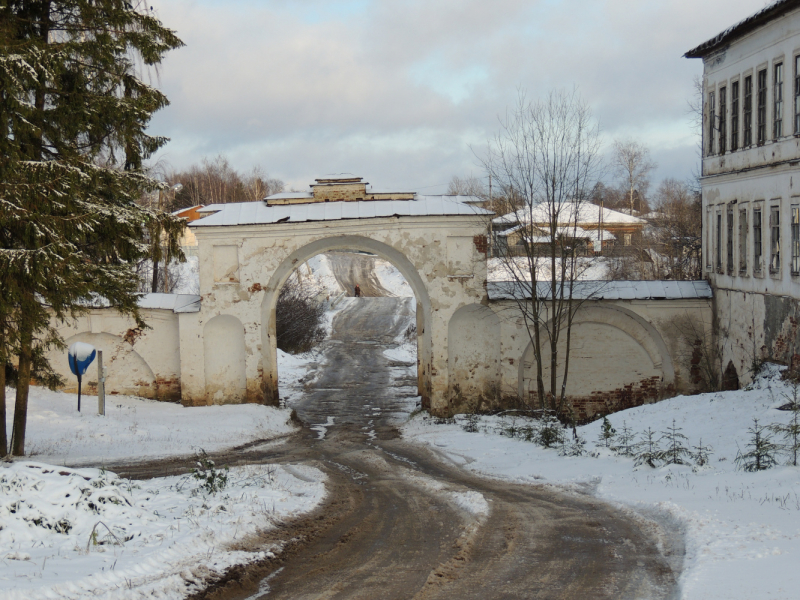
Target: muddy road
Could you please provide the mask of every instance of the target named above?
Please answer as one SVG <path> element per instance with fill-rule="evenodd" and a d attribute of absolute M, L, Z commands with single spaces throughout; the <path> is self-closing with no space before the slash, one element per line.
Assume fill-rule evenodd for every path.
<path fill-rule="evenodd" d="M 332 252 L 327 253 L 335 277 L 348 296 L 354 296 L 354 286 L 359 283 L 362 297 L 388 297 L 393 295 L 384 288 L 374 270 L 374 262 L 376 257 L 356 252 Z"/>
<path fill-rule="evenodd" d="M 475 477 L 427 449 L 403 442 L 396 428 L 416 404 L 416 365 L 388 359 L 383 353 L 413 318 L 411 298 L 352 298 L 334 318 L 332 339 L 327 340 L 306 394 L 293 406 L 305 425 L 284 443 L 252 444 L 214 457 L 231 465 L 249 462 L 311 463 L 327 473 L 329 495 L 318 511 L 241 543 L 244 550 L 282 548 L 278 557 L 235 569 L 196 598 L 244 599 L 459 599 L 656 599 L 673 597 L 683 549 L 652 524 L 631 518 L 587 494 L 562 492 L 549 486 L 519 485 Z M 125 476 L 150 476 L 180 469 L 176 462 L 115 469 Z"/>

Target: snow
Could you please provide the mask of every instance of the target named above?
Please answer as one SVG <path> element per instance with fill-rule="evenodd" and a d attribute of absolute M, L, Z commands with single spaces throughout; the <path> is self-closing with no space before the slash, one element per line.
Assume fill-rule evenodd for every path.
<path fill-rule="evenodd" d="M 316 507 L 325 495 L 325 477 L 319 470 L 303 465 L 255 465 L 229 469 L 227 487 L 212 495 L 191 475 L 138 481 L 122 480 L 109 471 L 75 466 L 169 457 L 187 456 L 187 466 L 195 463 L 196 452 L 211 452 L 258 440 L 277 442 L 294 430 L 288 410 L 250 404 L 185 408 L 179 405 L 126 396 L 106 396 L 106 417 L 93 414 L 94 403 L 87 397 L 82 414 L 75 411 L 76 395 L 30 387 L 26 446 L 30 459 L 0 464 L 0 597 L 15 600 L 43 598 L 183 598 L 234 565 L 269 558 L 280 552 L 279 547 L 263 547 L 252 553 L 234 549 L 246 538 Z M 307 371 L 308 359 L 281 354 L 281 393 Z M 10 431 L 13 414 L 13 390 L 7 389 L 7 426 Z"/>
<path fill-rule="evenodd" d="M 403 275 L 400 272 L 391 262 L 380 258 L 376 258 L 374 268 L 377 277 L 383 287 L 395 297 L 414 297 L 415 294 Z"/>
<path fill-rule="evenodd" d="M 792 413 L 776 409 L 792 394 L 788 385 L 773 376 L 759 378 L 750 390 L 679 397 L 610 415 L 609 419 L 619 435 L 623 423 L 638 434 L 650 427 L 661 434 L 675 421 L 692 446 L 712 446 L 711 462 L 704 467 L 676 465 L 658 467 L 635 466 L 633 459 L 615 455 L 598 441 L 602 420 L 577 428 L 588 449 L 598 456 L 562 457 L 558 452 L 500 434 L 512 424 L 523 425 L 523 419 L 506 416 L 479 417 L 477 434 L 462 430 L 463 416 L 454 424 L 434 425 L 432 419 L 419 416 L 407 423 L 402 433 L 407 440 L 423 443 L 452 462 L 481 475 L 520 482 L 556 485 L 562 489 L 592 493 L 634 515 L 657 521 L 667 533 L 678 526 L 685 534 L 686 550 L 680 584 L 680 598 L 685 600 L 794 599 L 800 586 L 800 573 L 796 567 L 800 556 L 800 469 L 784 465 L 754 474 L 735 469 L 737 452 L 748 444 L 747 430 L 758 417 L 760 424 L 787 423 Z"/>
<path fill-rule="evenodd" d="M 34 600 L 38 598 L 80 598 L 89 597 L 123 599 L 153 598 L 178 599 L 200 589 L 208 579 L 221 575 L 227 567 L 274 556 L 281 548 L 268 546 L 255 553 L 233 549 L 244 539 L 280 521 L 316 507 L 324 495 L 324 475 L 314 467 L 259 465 L 229 469 L 227 486 L 215 494 L 208 493 L 200 480 L 188 475 L 141 481 L 122 480 L 112 473 L 94 469 L 69 469 L 36 462 L 20 461 L 0 467 L 0 586 L 0 595 L 9 600 Z"/>
<path fill-rule="evenodd" d="M 525 257 L 518 257 L 514 258 L 492 258 L 487 261 L 487 278 L 489 282 L 497 281 L 530 280 L 530 272 L 529 259 Z M 603 257 L 579 257 L 577 261 L 575 280 L 589 280 L 593 281 L 609 279 L 607 260 Z M 542 281 L 549 280 L 551 263 L 547 257 L 537 259 L 537 280 Z M 556 259 L 556 269 L 560 273 L 560 259 Z M 517 273 L 516 278 L 513 271 Z"/>
<path fill-rule="evenodd" d="M 290 411 L 254 404 L 192 407 L 123 395 L 106 395 L 106 416 L 95 415 L 96 396 L 83 395 L 83 412 L 76 411 L 76 394 L 50 391 L 39 387 L 30 387 L 26 448 L 29 455 L 40 461 L 74 466 L 103 464 L 117 462 L 194 454 L 193 448 L 202 448 L 209 452 L 261 439 L 272 438 L 290 433 L 295 429 L 289 419 Z M 11 431 L 14 408 L 14 391 L 7 388 L 7 430 Z"/>
<path fill-rule="evenodd" d="M 95 347 L 89 344 L 81 342 L 74 342 L 69 348 L 69 355 L 75 357 L 77 361 L 82 363 L 95 353 Z"/>

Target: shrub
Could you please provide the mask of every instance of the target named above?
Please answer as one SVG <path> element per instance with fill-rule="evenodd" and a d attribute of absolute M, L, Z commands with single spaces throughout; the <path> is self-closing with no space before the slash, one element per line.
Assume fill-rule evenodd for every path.
<path fill-rule="evenodd" d="M 325 305 L 316 301 L 316 292 L 312 287 L 300 281 L 293 275 L 286 282 L 280 292 L 276 306 L 276 335 L 278 348 L 286 352 L 294 354 L 309 351 L 321 342 L 325 336 L 325 329 L 323 325 L 325 310 Z"/>
<path fill-rule="evenodd" d="M 752 472 L 769 469 L 777 464 L 775 455 L 780 449 L 778 445 L 772 442 L 772 437 L 767 431 L 766 427 L 759 425 L 758 420 L 754 418 L 754 424 L 747 430 L 750 435 L 750 440 L 746 446 L 747 452 L 743 453 L 739 451 L 735 460 L 737 467 L 745 471 Z"/>

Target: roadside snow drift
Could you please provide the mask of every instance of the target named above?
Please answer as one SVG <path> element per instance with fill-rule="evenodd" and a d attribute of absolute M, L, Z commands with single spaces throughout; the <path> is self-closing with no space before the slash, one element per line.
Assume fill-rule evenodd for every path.
<path fill-rule="evenodd" d="M 667 537 L 671 530 L 684 530 L 686 547 L 680 584 L 683 600 L 711 600 L 796 599 L 800 595 L 800 467 L 785 466 L 787 453 L 777 453 L 778 466 L 757 473 L 737 469 L 736 456 L 747 451 L 754 417 L 763 425 L 790 423 L 792 412 L 778 409 L 792 397 L 791 387 L 773 375 L 757 380 L 752 389 L 676 398 L 610 415 L 609 422 L 616 432 L 608 445 L 617 446 L 623 426 L 637 434 L 637 442 L 650 427 L 664 449 L 663 435 L 674 424 L 685 437 L 684 446 L 692 452 L 701 445 L 711 447 L 708 465 L 700 466 L 686 455 L 686 465 L 635 466 L 635 459 L 614 453 L 601 438 L 602 420 L 577 429 L 585 443 L 585 456 L 559 456 L 559 449 L 545 449 L 530 442 L 507 437 L 532 425 L 528 419 L 501 416 L 473 418 L 458 417 L 455 423 L 435 425 L 433 419 L 421 416 L 411 420 L 402 431 L 405 439 L 424 443 L 445 458 L 476 473 L 515 481 L 554 485 L 581 493 L 590 492 L 625 509 L 656 520 Z M 566 432 L 571 445 L 571 431 Z M 771 441 L 780 442 L 776 434 Z"/>
<path fill-rule="evenodd" d="M 9 600 L 33 600 L 39 598 L 103 598 L 126 599 L 150 598 L 179 599 L 198 589 L 230 566 L 269 557 L 280 548 L 264 548 L 257 552 L 236 551 L 236 544 L 282 520 L 314 508 L 324 496 L 324 475 L 313 467 L 264 465 L 207 471 L 205 480 L 190 475 L 139 481 L 121 480 L 115 474 L 95 469 L 71 469 L 33 462 L 18 462 L 0 465 L 0 596 Z M 213 495 L 210 491 L 208 472 L 218 484 L 220 477 L 227 476 L 227 485 Z"/>

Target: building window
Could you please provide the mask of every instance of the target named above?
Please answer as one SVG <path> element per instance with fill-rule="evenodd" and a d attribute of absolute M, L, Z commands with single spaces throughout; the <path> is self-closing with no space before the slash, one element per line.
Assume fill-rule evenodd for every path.
<path fill-rule="evenodd" d="M 719 153 L 724 154 L 727 149 L 727 132 L 726 128 L 727 122 L 727 87 L 722 87 L 719 91 Z"/>
<path fill-rule="evenodd" d="M 748 254 L 747 243 L 748 228 L 747 217 L 747 209 L 740 209 L 739 214 L 739 267 L 740 273 L 746 273 L 747 267 L 747 252 Z"/>
<path fill-rule="evenodd" d="M 791 205 L 791 273 L 794 275 L 800 275 L 800 205 Z"/>
<path fill-rule="evenodd" d="M 708 136 L 709 142 L 708 155 L 713 155 L 714 153 L 715 121 L 716 120 L 715 97 L 714 92 L 709 92 L 709 113 Z"/>
<path fill-rule="evenodd" d="M 767 70 L 765 69 L 758 72 L 757 109 L 757 144 L 760 145 L 764 144 L 766 140 L 766 113 L 767 91 Z"/>
<path fill-rule="evenodd" d="M 722 215 L 719 211 L 716 216 L 716 233 L 715 253 L 716 255 L 715 266 L 717 273 L 722 273 Z"/>
<path fill-rule="evenodd" d="M 774 66 L 774 93 L 773 97 L 774 101 L 773 124 L 773 139 L 777 140 L 783 136 L 782 118 L 783 114 L 783 64 L 779 63 Z"/>
<path fill-rule="evenodd" d="M 800 135 L 800 55 L 795 58 L 795 93 L 794 104 L 795 102 L 794 110 L 795 114 L 794 133 Z"/>
<path fill-rule="evenodd" d="M 623 234 L 623 245 L 626 246 L 631 246 L 632 244 L 632 234 Z"/>
<path fill-rule="evenodd" d="M 734 227 L 733 220 L 734 213 L 732 207 L 728 207 L 726 217 L 726 235 L 726 268 L 729 275 L 733 275 L 733 247 L 734 249 L 733 238 Z"/>
<path fill-rule="evenodd" d="M 778 273 L 780 269 L 780 208 L 774 205 L 770 210 L 770 266 L 769 268 L 771 273 Z"/>
<path fill-rule="evenodd" d="M 744 86 L 744 103 L 743 126 L 743 146 L 748 147 L 752 145 L 752 76 L 745 77 Z"/>
<path fill-rule="evenodd" d="M 731 83 L 731 151 L 735 151 L 738 150 L 739 142 L 739 82 L 738 81 Z"/>
<path fill-rule="evenodd" d="M 713 271 L 713 263 L 712 258 L 713 254 L 712 247 L 713 249 L 712 218 L 712 212 L 710 207 L 707 207 L 706 211 L 705 228 L 706 243 L 705 243 L 706 271 Z"/>
<path fill-rule="evenodd" d="M 754 256 L 753 269 L 754 273 L 761 273 L 762 257 L 762 211 L 760 208 L 753 211 L 753 238 Z"/>

